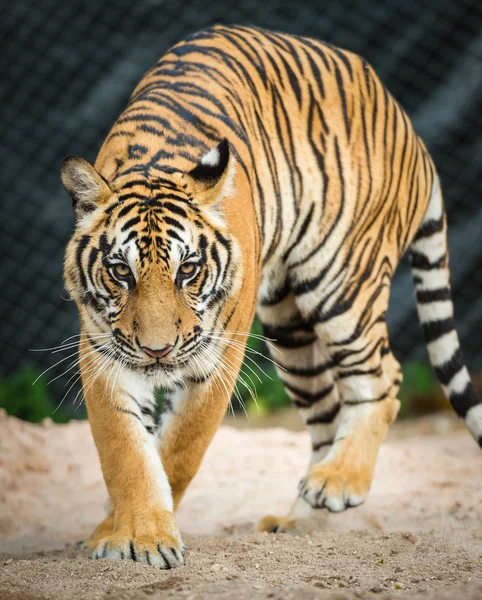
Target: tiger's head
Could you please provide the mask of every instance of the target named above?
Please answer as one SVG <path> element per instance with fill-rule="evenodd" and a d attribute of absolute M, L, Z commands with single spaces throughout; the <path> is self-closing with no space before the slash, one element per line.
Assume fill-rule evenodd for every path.
<path fill-rule="evenodd" d="M 242 268 L 239 244 L 229 233 L 223 214 L 223 199 L 232 193 L 234 162 L 226 139 L 203 156 L 195 168 L 187 172 L 149 166 L 125 168 L 110 182 L 85 160 L 74 157 L 65 158 L 62 169 L 62 183 L 72 198 L 77 219 L 75 232 L 67 247 L 64 272 L 66 288 L 78 305 L 85 334 L 97 350 L 126 368 L 155 377 L 158 385 L 169 385 L 187 376 L 199 380 L 207 376 L 217 361 L 215 337 L 220 315 L 225 305 L 239 290 Z"/>

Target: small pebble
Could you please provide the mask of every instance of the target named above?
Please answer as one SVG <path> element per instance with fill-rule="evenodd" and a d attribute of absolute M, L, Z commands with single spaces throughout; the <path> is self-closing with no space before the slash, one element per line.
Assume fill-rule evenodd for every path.
<path fill-rule="evenodd" d="M 4 565 L 8 565 L 12 563 L 13 562 L 13 558 L 9 558 L 4 561 Z"/>

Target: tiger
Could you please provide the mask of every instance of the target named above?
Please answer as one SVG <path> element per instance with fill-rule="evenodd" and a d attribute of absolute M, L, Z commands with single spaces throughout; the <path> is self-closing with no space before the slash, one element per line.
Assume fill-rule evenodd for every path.
<path fill-rule="evenodd" d="M 447 222 L 439 178 L 429 153 L 405 113 L 362 57 L 327 43 L 253 27 L 217 25 L 193 34 L 173 46 L 141 79 L 101 147 L 94 165 L 77 156 L 65 158 L 60 179 L 73 202 L 77 225 L 65 252 L 64 283 L 80 314 L 79 360 L 85 403 L 110 501 L 108 514 L 86 542 L 94 557 L 133 560 L 167 569 L 184 565 L 184 547 L 174 514 L 227 410 L 244 356 L 247 337 L 256 314 L 274 348 L 279 376 L 310 433 L 312 452 L 289 515 L 262 517 L 257 530 L 271 532 L 294 530 L 300 508 L 337 512 L 362 504 L 370 488 L 379 448 L 399 410 L 397 395 L 403 374 L 390 348 L 386 320 L 392 276 L 402 256 L 408 253 L 413 273 L 417 308 L 431 362 L 450 403 L 482 446 L 482 408 L 465 365 L 453 319 L 447 241 Z M 165 393 L 161 415 L 156 417 L 155 394 L 160 387 Z"/>

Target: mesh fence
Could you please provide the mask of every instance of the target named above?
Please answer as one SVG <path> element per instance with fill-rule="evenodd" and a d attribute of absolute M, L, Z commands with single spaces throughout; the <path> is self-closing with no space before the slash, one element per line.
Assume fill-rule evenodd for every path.
<path fill-rule="evenodd" d="M 275 2 L 212 0 L 208 3 L 153 0 L 97 2 L 53 0 L 3 2 L 0 26 L 2 49 L 0 157 L 2 169 L 1 270 L 0 274 L 2 329 L 1 372 L 15 372 L 28 362 L 43 370 L 56 362 L 51 354 L 33 354 L 29 349 L 56 345 L 77 332 L 76 308 L 64 298 L 62 283 L 63 250 L 75 224 L 70 202 L 59 181 L 61 159 L 68 154 L 80 155 L 93 162 L 105 134 L 125 104 L 136 82 L 167 48 L 187 34 L 215 23 L 243 23 L 319 38 L 363 55 L 373 66 L 385 84 L 406 109 L 436 162 L 444 189 L 450 227 L 449 239 L 457 323 L 470 369 L 482 369 L 482 205 L 479 194 L 482 175 L 482 10 L 479 0 L 398 1 L 358 0 Z M 389 323 L 394 352 L 401 361 L 426 358 L 414 305 L 411 279 L 406 263 L 401 264 L 393 284 Z M 63 393 L 64 381 L 52 385 L 55 394 Z M 53 376 L 61 372 L 55 366 Z"/>

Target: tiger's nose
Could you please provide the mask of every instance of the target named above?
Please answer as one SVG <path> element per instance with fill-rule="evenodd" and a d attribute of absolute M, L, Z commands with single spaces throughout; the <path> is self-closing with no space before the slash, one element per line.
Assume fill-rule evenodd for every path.
<path fill-rule="evenodd" d="M 156 358 L 162 358 L 168 355 L 172 350 L 174 346 L 172 344 L 161 349 L 156 349 L 150 348 L 143 346 L 141 346 L 142 351 L 144 352 L 151 357 Z"/>

